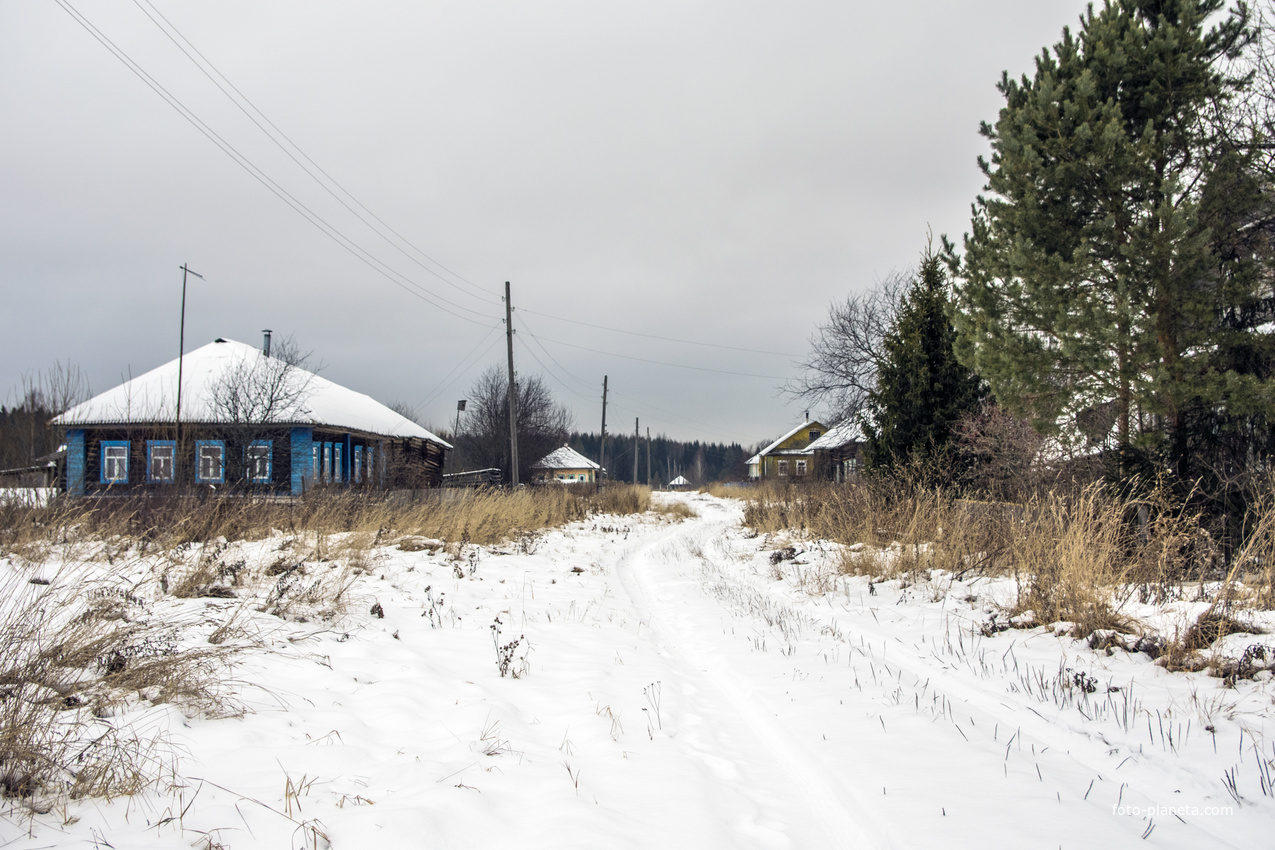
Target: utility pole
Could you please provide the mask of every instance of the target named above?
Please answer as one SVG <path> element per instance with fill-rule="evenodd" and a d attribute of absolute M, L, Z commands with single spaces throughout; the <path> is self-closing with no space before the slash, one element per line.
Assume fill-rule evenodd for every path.
<path fill-rule="evenodd" d="M 513 344 L 512 309 L 510 291 L 510 283 L 506 281 L 505 290 L 509 390 L 508 398 L 511 462 L 511 484 L 515 489 L 519 483 L 519 466 L 516 421 L 517 411 L 516 386 L 513 356 Z"/>
<path fill-rule="evenodd" d="M 638 482 L 639 456 L 639 441 L 640 437 L 639 424 L 639 420 L 635 417 L 634 453 L 633 466 L 633 482 L 636 486 Z"/>
<path fill-rule="evenodd" d="M 648 425 L 647 432 L 647 483 L 648 487 L 651 486 L 652 481 L 651 466 L 651 445 L 650 430 Z"/>
<path fill-rule="evenodd" d="M 599 474 L 597 480 L 599 491 L 600 489 L 602 474 L 605 469 L 605 450 L 606 428 L 606 414 L 608 383 L 608 376 L 604 375 L 602 406 L 601 441 L 599 453 Z"/>
<path fill-rule="evenodd" d="M 179 333 L 179 367 L 176 400 L 175 423 L 175 444 L 173 464 L 173 481 L 180 484 L 179 468 L 181 455 L 181 405 L 184 347 L 184 320 L 186 300 L 187 276 L 192 275 L 202 280 L 202 275 L 188 269 L 187 265 L 183 264 L 182 294 Z"/>

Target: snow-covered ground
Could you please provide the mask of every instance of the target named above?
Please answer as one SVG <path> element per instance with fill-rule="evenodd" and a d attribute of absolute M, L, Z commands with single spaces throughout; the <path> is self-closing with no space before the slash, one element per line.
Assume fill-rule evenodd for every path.
<path fill-rule="evenodd" d="M 138 722 L 166 724 L 177 760 L 166 790 L 114 801 L 81 800 L 39 816 L 14 803 L 0 826 L 0 847 L 230 848 L 392 848 L 1269 847 L 1275 832 L 1275 800 L 1265 778 L 1275 757 L 1270 673 L 1230 688 L 1203 674 L 1166 673 L 1141 653 L 1099 651 L 1043 628 L 981 633 L 1006 586 L 982 581 L 876 582 L 835 574 L 840 553 L 830 544 L 767 540 L 744 530 L 740 503 L 699 494 L 666 494 L 694 507 L 696 519 L 601 517 L 504 548 L 421 551 L 379 547 L 353 589 L 349 615 L 334 624 L 288 621 L 244 608 L 238 622 L 262 644 L 240 656 L 233 687 L 245 713 L 225 719 L 187 718 L 173 708 L 137 708 Z M 230 599 L 175 600 L 154 592 L 150 616 L 222 621 L 240 604 Z M 269 563 L 281 538 L 232 546 L 224 556 Z M 126 580 L 154 573 L 144 557 L 116 563 Z M 796 542 L 795 558 L 772 561 L 777 545 Z M 8 570 L 53 569 L 9 563 Z"/>
<path fill-rule="evenodd" d="M 0 503 L 14 503 L 32 507 L 46 506 L 58 491 L 52 488 L 0 488 Z"/>

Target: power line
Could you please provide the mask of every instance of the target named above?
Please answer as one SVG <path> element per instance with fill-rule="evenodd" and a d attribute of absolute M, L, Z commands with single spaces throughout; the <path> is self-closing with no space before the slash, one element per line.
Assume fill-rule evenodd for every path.
<path fill-rule="evenodd" d="M 787 352 L 781 352 L 718 344 L 657 335 L 621 329 L 573 319 L 566 318 L 524 308 L 522 311 L 547 318 L 602 330 L 664 341 L 751 353 L 790 357 L 799 357 L 803 355 Z"/>
<path fill-rule="evenodd" d="M 479 348 L 489 339 L 495 331 L 500 330 L 499 326 L 493 326 L 458 364 L 427 394 L 426 398 L 417 404 L 413 409 L 414 415 L 422 408 L 431 402 L 444 390 L 453 384 L 455 380 L 448 381 L 458 372 L 471 365 L 487 353 L 499 340 L 495 340 L 477 357 L 473 357 Z"/>
<path fill-rule="evenodd" d="M 541 342 L 527 323 L 525 317 L 519 315 L 518 317 L 526 336 L 530 337 L 544 353 L 562 372 L 575 381 L 582 387 L 588 388 L 592 390 L 594 384 L 583 379 L 566 369 Z"/>
<path fill-rule="evenodd" d="M 277 197 L 357 259 L 401 289 L 455 318 L 490 328 L 478 345 L 436 386 L 418 408 L 432 401 L 447 385 L 451 376 L 468 364 L 474 354 L 497 328 L 456 313 L 435 302 L 439 301 L 490 322 L 497 319 L 444 298 L 388 265 L 328 222 L 275 181 L 201 119 L 66 0 L 56 0 L 71 17 L 186 120 Z M 333 190 L 333 186 L 364 212 L 423 258 L 488 298 L 493 295 L 435 260 L 366 207 L 284 133 L 172 24 L 149 0 L 144 0 L 154 16 L 136 0 L 135 4 L 219 90 L 313 180 L 373 232 L 428 273 L 470 297 L 478 298 L 408 254 L 402 247 L 355 210 Z M 775 356 L 797 357 L 790 353 L 717 344 L 626 330 L 534 311 L 523 310 L 550 319 L 611 332 L 676 343 Z M 544 341 L 594 353 L 655 365 L 779 381 L 784 377 L 676 363 L 610 352 L 546 337 Z M 582 386 L 588 384 L 565 368 L 544 345 L 541 338 L 528 330 L 528 335 L 559 369 Z M 523 346 L 544 369 L 569 391 L 586 398 L 555 375 L 524 341 Z M 715 427 L 668 411 L 660 411 L 674 418 L 709 428 Z M 244 107 L 244 103 L 260 117 L 260 121 Z M 298 159 L 298 155 L 314 168 L 314 172 Z M 662 410 L 635 399 L 650 409 Z M 296 156 L 280 139 L 296 151 Z M 267 130 L 262 121 L 275 131 Z M 322 174 L 328 183 L 314 173 Z M 204 62 L 196 60 L 191 51 Z"/>
<path fill-rule="evenodd" d="M 520 337 L 515 337 L 523 350 L 551 377 L 564 389 L 585 401 L 594 401 L 593 397 L 588 396 L 572 387 L 565 382 L 544 363 L 530 346 Z"/>
<path fill-rule="evenodd" d="M 427 290 L 378 259 L 343 234 L 272 179 L 198 117 L 174 95 L 152 77 L 66 0 L 55 1 L 92 36 L 184 118 L 253 177 L 322 232 L 358 259 L 391 282 L 434 307 L 457 318 L 476 324 L 486 324 L 458 314 L 435 302 L 440 301 L 489 321 L 496 321 L 496 317 L 483 314 L 458 304 Z"/>
<path fill-rule="evenodd" d="M 571 387 L 549 368 L 536 354 L 522 337 L 530 337 L 560 370 L 582 386 L 592 389 L 592 385 L 567 370 L 543 345 L 527 325 L 525 317 L 519 317 L 525 334 L 519 337 L 524 348 L 541 367 L 563 388 L 586 401 L 592 402 L 597 400 L 593 396 L 582 393 Z M 641 410 L 629 407 L 621 403 L 612 402 L 616 408 L 638 415 L 648 415 L 651 410 L 676 420 L 706 428 L 723 435 L 730 434 L 737 439 L 741 439 L 737 432 L 722 431 L 719 426 L 703 422 L 659 407 L 628 393 L 616 393 L 612 391 L 611 395 L 630 400 L 642 406 Z"/>
<path fill-rule="evenodd" d="M 384 241 L 428 273 L 466 295 L 495 305 L 496 297 L 440 263 L 380 218 L 308 155 L 200 51 L 150 0 L 134 0 L 134 4 L 244 115 L 319 186 Z M 451 301 L 397 271 L 336 228 L 275 181 L 203 121 L 78 11 L 68 0 L 56 0 L 69 15 L 181 115 L 263 185 L 311 223 L 369 267 L 403 289 L 452 316 L 474 322 L 434 302 L 433 298 L 462 311 L 490 320 L 495 318 Z M 535 311 L 526 311 L 546 318 L 617 333 L 675 343 L 774 356 L 798 357 L 792 353 L 704 342 L 622 329 Z M 776 376 L 691 366 L 613 353 L 625 359 L 726 374 L 784 380 Z M 468 292 L 407 252 L 403 245 L 480 294 Z M 546 338 L 552 342 L 601 353 L 594 349 Z M 333 187 L 358 207 L 357 211 Z M 378 228 L 368 217 L 385 229 Z"/>
<path fill-rule="evenodd" d="M 256 126 L 286 155 L 331 196 L 393 248 L 427 272 L 466 295 L 497 305 L 500 301 L 495 295 L 468 281 L 433 258 L 377 216 L 307 154 L 206 57 L 173 23 L 148 0 L 133 0 L 135 4 L 178 49 Z M 330 187 L 328 183 L 335 187 L 359 208 L 423 258 L 480 293 L 476 295 L 460 287 L 420 261 L 365 218 Z M 322 180 L 293 154 L 292 149 L 329 182 Z M 269 125 L 269 129 L 262 125 L 261 120 Z M 261 117 L 260 122 L 252 113 Z M 251 108 L 252 112 L 245 108 L 244 104 Z M 234 93 L 227 91 L 227 85 Z M 286 147 L 280 138 L 287 142 Z M 191 51 L 200 58 L 191 55 Z"/>
<path fill-rule="evenodd" d="M 782 381 L 788 379 L 783 376 L 768 375 L 702 367 L 643 358 L 595 349 L 542 336 L 543 341 L 590 352 L 600 354 L 657 365 L 722 374 Z"/>

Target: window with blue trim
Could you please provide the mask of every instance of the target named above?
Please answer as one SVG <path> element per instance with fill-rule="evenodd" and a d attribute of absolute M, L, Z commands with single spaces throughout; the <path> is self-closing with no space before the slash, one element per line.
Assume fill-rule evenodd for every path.
<path fill-rule="evenodd" d="M 321 443 L 312 443 L 312 474 L 311 478 L 312 482 L 316 482 L 320 480 L 320 457 Z"/>
<path fill-rule="evenodd" d="M 363 450 L 361 446 L 353 446 L 352 473 L 352 481 L 359 484 L 362 480 L 362 460 Z"/>
<path fill-rule="evenodd" d="M 374 461 L 374 449 L 369 445 L 365 450 L 365 457 L 366 477 L 368 481 L 374 483 L 374 472 L 375 468 Z"/>
<path fill-rule="evenodd" d="M 345 472 L 343 462 L 343 446 L 339 443 L 335 443 L 333 449 L 333 480 L 337 482 L 343 482 L 345 478 Z"/>
<path fill-rule="evenodd" d="M 147 482 L 152 483 L 173 483 L 175 479 L 175 463 L 176 445 L 175 441 L 165 440 L 149 440 L 147 444 Z"/>
<path fill-rule="evenodd" d="M 251 483 L 269 483 L 272 479 L 272 440 L 258 440 L 253 442 L 247 447 L 246 466 L 245 474 Z"/>
<path fill-rule="evenodd" d="M 130 441 L 102 441 L 100 445 L 101 455 L 101 484 L 126 484 L 129 479 L 129 463 Z"/>
<path fill-rule="evenodd" d="M 221 440 L 197 440 L 196 445 L 196 481 L 200 483 L 223 483 L 225 476 L 225 443 Z"/>

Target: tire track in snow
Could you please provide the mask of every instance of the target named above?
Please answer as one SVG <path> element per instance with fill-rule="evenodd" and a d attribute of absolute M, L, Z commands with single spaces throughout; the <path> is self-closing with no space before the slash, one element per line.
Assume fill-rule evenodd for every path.
<path fill-rule="evenodd" d="M 897 640 L 900 644 L 900 654 L 891 653 L 888 662 L 889 667 L 907 674 L 917 682 L 926 681 L 932 690 L 973 711 L 1018 732 L 1098 776 L 1113 779 L 1117 767 L 1110 754 L 1112 746 L 1086 729 L 1043 716 L 1023 698 L 1009 694 L 993 693 L 964 677 L 959 671 L 915 655 L 889 630 L 860 622 L 841 625 L 846 631 L 880 643 L 883 651 Z M 1205 778 L 1196 771 L 1180 768 L 1160 775 L 1135 761 L 1131 773 L 1122 774 L 1127 791 L 1139 795 L 1150 804 L 1169 806 L 1175 804 L 1183 780 L 1198 781 Z M 1199 840 L 1220 847 L 1237 847 L 1217 834 L 1207 821 L 1193 820 L 1182 825 Z M 709 540 L 739 526 L 739 520 L 714 523 L 701 539 Z M 690 528 L 681 536 L 684 541 L 698 536 Z M 755 590 L 754 584 L 740 580 L 740 587 Z M 729 576 L 730 569 L 721 569 L 722 574 Z M 770 721 L 771 726 L 781 728 L 776 722 Z M 648 579 L 647 592 L 653 591 Z"/>
<path fill-rule="evenodd" d="M 683 541 L 708 540 L 738 525 L 738 520 L 713 520 L 701 518 L 688 520 L 675 527 L 670 534 L 655 537 L 621 556 L 614 566 L 622 589 L 648 626 L 657 642 L 673 659 L 692 671 L 694 680 L 708 683 L 781 767 L 788 787 L 798 789 L 827 838 L 826 847 L 885 848 L 892 844 L 853 794 L 761 705 L 741 683 L 745 677 L 727 667 L 725 660 L 710 655 L 688 628 L 679 627 L 676 616 L 660 600 L 652 577 L 661 570 L 662 560 L 651 556 L 655 551 Z M 717 712 L 713 706 L 702 706 L 707 717 Z M 709 508 L 719 515 L 724 512 L 719 506 L 696 506 Z M 702 703 L 702 697 L 691 698 Z"/>

